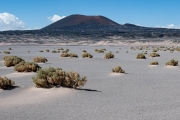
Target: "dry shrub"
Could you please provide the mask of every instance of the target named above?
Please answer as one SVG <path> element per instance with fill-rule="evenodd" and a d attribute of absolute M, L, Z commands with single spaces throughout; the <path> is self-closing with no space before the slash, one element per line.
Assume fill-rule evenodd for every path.
<path fill-rule="evenodd" d="M 4 78 L 0 76 L 0 89 L 11 89 L 15 84 L 15 82 L 10 79 L 9 79 L 6 77 L 4 77 Z"/>
<path fill-rule="evenodd" d="M 153 49 L 152 53 L 153 52 L 157 52 L 157 50 Z"/>
<path fill-rule="evenodd" d="M 14 66 L 19 63 L 23 61 L 24 61 L 24 60 L 16 56 L 5 56 L 3 57 L 4 61 L 4 65 L 8 67 Z"/>
<path fill-rule="evenodd" d="M 20 64 L 15 65 L 14 69 L 19 72 L 34 72 L 38 71 L 41 67 L 37 64 L 33 62 L 25 62 L 23 61 L 19 63 Z"/>
<path fill-rule="evenodd" d="M 43 50 L 38 51 L 41 52 L 43 52 Z"/>
<path fill-rule="evenodd" d="M 145 55 L 143 53 L 139 53 L 136 58 L 137 59 L 146 59 Z"/>
<path fill-rule="evenodd" d="M 170 61 L 165 64 L 168 66 L 177 66 L 178 65 L 178 61 L 177 61 L 173 59 L 170 60 Z"/>
<path fill-rule="evenodd" d="M 97 52 L 98 50 L 99 49 L 94 49 L 94 52 Z"/>
<path fill-rule="evenodd" d="M 159 57 L 161 56 L 157 53 L 151 53 L 149 57 Z"/>
<path fill-rule="evenodd" d="M 83 53 L 82 56 L 82 58 L 93 58 L 93 55 L 89 53 Z"/>
<path fill-rule="evenodd" d="M 100 53 L 104 53 L 104 50 L 101 49 L 96 52 Z"/>
<path fill-rule="evenodd" d="M 36 57 L 32 60 L 34 60 L 34 62 L 43 63 L 41 62 L 46 63 L 48 61 L 45 57 Z"/>
<path fill-rule="evenodd" d="M 112 72 L 119 73 L 125 73 L 125 69 L 124 71 L 120 66 L 116 66 L 116 67 L 112 69 Z"/>
<path fill-rule="evenodd" d="M 113 55 L 110 51 L 109 53 L 106 53 L 104 57 L 106 59 L 114 58 L 114 53 Z"/>
<path fill-rule="evenodd" d="M 46 51 L 47 52 L 49 52 L 48 48 Z"/>
<path fill-rule="evenodd" d="M 12 48 L 8 48 L 8 50 L 12 50 Z"/>
<path fill-rule="evenodd" d="M 66 72 L 64 71 L 60 68 L 54 68 L 50 67 L 48 68 L 39 70 L 37 73 L 36 77 L 32 77 L 33 81 L 36 85 L 36 87 L 50 88 L 55 86 L 58 87 L 56 86 L 61 86 L 71 88 L 77 88 L 85 85 L 86 81 L 87 81 L 85 76 L 81 78 L 79 74 L 76 72 Z"/>
<path fill-rule="evenodd" d="M 4 54 L 10 54 L 10 52 L 8 51 L 3 51 Z"/>
<path fill-rule="evenodd" d="M 158 61 L 154 61 L 149 64 L 151 65 L 158 65 Z"/>

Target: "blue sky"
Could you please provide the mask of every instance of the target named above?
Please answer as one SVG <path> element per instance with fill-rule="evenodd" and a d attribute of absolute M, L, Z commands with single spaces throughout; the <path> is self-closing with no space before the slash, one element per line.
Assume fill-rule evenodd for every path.
<path fill-rule="evenodd" d="M 51 24 L 53 20 L 53 16 L 56 18 L 61 18 L 61 16 L 68 16 L 72 14 L 95 15 L 100 15 L 105 16 L 120 24 L 128 23 L 137 24 L 142 26 L 153 27 L 159 26 L 160 27 L 176 28 L 180 28 L 180 15 L 179 17 L 180 9 L 180 0 L 0 0 L 0 30 L 13 29 L 25 29 L 29 28 L 30 29 L 41 28 Z"/>

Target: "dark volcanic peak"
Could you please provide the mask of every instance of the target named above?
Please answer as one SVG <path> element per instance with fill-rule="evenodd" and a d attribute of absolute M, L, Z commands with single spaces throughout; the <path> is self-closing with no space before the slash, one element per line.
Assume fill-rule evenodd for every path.
<path fill-rule="evenodd" d="M 43 30 L 54 29 L 58 29 L 74 26 L 88 26 L 86 25 L 91 26 L 97 25 L 106 26 L 119 26 L 119 24 L 103 16 L 91 16 L 81 15 L 75 14 L 77 15 L 71 15 L 60 20 L 47 26 L 44 28 L 43 29 Z"/>

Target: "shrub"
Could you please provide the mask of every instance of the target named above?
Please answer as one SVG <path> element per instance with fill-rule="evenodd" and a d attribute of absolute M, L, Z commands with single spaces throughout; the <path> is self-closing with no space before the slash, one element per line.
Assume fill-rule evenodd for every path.
<path fill-rule="evenodd" d="M 77 57 L 79 56 L 74 53 L 69 53 L 70 58 L 71 57 L 74 57 L 79 58 Z"/>
<path fill-rule="evenodd" d="M 88 52 L 86 50 L 82 50 L 82 52 Z"/>
<path fill-rule="evenodd" d="M 8 48 L 8 50 L 13 50 L 10 48 Z"/>
<path fill-rule="evenodd" d="M 53 50 L 52 53 L 57 53 L 57 51 L 55 50 Z"/>
<path fill-rule="evenodd" d="M 151 53 L 149 57 L 159 57 L 161 56 L 157 53 Z"/>
<path fill-rule="evenodd" d="M 66 53 L 62 53 L 61 56 L 62 57 L 72 57 L 70 58 L 75 57 L 77 58 L 78 56 L 77 55 L 73 53 L 68 53 L 70 54 Z"/>
<path fill-rule="evenodd" d="M 153 49 L 152 53 L 153 52 L 157 52 L 157 50 Z"/>
<path fill-rule="evenodd" d="M 158 61 L 154 61 L 149 64 L 151 65 L 158 65 Z"/>
<path fill-rule="evenodd" d="M 108 53 L 106 53 L 104 57 L 106 59 L 114 58 L 114 55 L 110 52 Z"/>
<path fill-rule="evenodd" d="M 4 61 L 4 65 L 8 67 L 14 66 L 22 61 L 24 61 L 24 60 L 16 56 L 5 56 L 3 57 Z"/>
<path fill-rule="evenodd" d="M 100 53 L 104 53 L 104 50 L 101 49 L 96 52 Z"/>
<path fill-rule="evenodd" d="M 41 67 L 37 64 L 33 62 L 25 62 L 23 61 L 19 63 L 20 64 L 15 65 L 14 69 L 19 72 L 34 72 L 38 71 Z"/>
<path fill-rule="evenodd" d="M 178 61 L 177 61 L 173 59 L 170 60 L 170 61 L 166 63 L 166 65 L 173 66 L 177 66 L 178 65 Z"/>
<path fill-rule="evenodd" d="M 120 66 L 116 66 L 116 67 L 112 69 L 112 72 L 119 73 L 125 73 L 125 69 L 124 71 Z"/>
<path fill-rule="evenodd" d="M 15 84 L 15 82 L 10 79 L 9 79 L 6 77 L 4 77 L 4 78 L 0 76 L 0 88 L 3 89 L 11 89 Z"/>
<path fill-rule="evenodd" d="M 62 53 L 69 53 L 66 51 L 62 51 Z"/>
<path fill-rule="evenodd" d="M 29 53 L 31 51 L 28 50 L 27 52 Z"/>
<path fill-rule="evenodd" d="M 84 86 L 84 85 L 86 82 L 87 81 L 85 76 L 81 78 L 79 74 L 76 72 L 66 72 L 64 71 L 60 68 L 53 68 L 49 67 L 49 68 L 39 70 L 37 73 L 36 77 L 32 77 L 33 82 L 36 84 L 36 87 L 50 88 L 55 86 L 58 87 L 56 86 L 61 86 L 71 88 L 75 88 L 75 89 L 79 87 Z"/>
<path fill-rule="evenodd" d="M 48 48 L 46 51 L 47 52 L 49 52 Z"/>
<path fill-rule="evenodd" d="M 40 62 L 46 63 L 48 60 L 44 57 L 36 57 L 32 60 L 34 60 L 34 62 L 42 63 Z"/>
<path fill-rule="evenodd" d="M 143 53 L 139 53 L 136 58 L 137 59 L 146 59 L 145 55 Z"/>
<path fill-rule="evenodd" d="M 43 52 L 43 50 L 38 51 L 41 52 Z"/>
<path fill-rule="evenodd" d="M 94 49 L 95 52 L 99 51 L 97 50 L 99 49 Z"/>
<path fill-rule="evenodd" d="M 93 55 L 89 53 L 83 53 L 82 56 L 82 58 L 88 58 L 86 57 L 90 58 L 93 58 Z"/>
<path fill-rule="evenodd" d="M 10 52 L 8 51 L 3 51 L 4 54 L 10 54 Z"/>

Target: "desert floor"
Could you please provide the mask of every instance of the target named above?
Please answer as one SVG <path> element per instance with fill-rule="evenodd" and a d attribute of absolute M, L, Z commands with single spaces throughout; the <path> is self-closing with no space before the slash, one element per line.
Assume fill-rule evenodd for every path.
<path fill-rule="evenodd" d="M 0 76 L 5 76 L 15 81 L 15 86 L 18 86 L 11 90 L 4 90 L 0 89 L 0 119 L 5 120 L 58 120 L 122 120 L 120 119 L 129 120 L 137 120 L 178 119 L 180 118 L 180 73 L 179 75 L 180 68 L 179 66 L 171 67 L 165 65 L 171 58 L 180 61 L 180 52 L 176 51 L 172 53 L 169 51 L 158 51 L 161 57 L 155 58 L 149 58 L 149 54 L 153 51 L 150 45 L 151 50 L 147 50 L 147 56 L 146 54 L 147 59 L 141 60 L 136 60 L 136 55 L 146 50 L 131 50 L 132 45 L 106 46 L 30 46 L 5 46 L 0 46 Z M 61 88 L 42 89 L 44 88 L 35 88 L 31 78 L 37 74 L 35 73 L 19 73 L 15 71 L 13 67 L 4 67 L 3 56 L 7 56 L 2 52 L 9 49 L 7 48 L 12 48 L 10 55 L 15 55 L 22 58 L 27 61 L 33 61 L 33 57 L 47 57 L 48 62 L 39 64 L 42 68 L 53 67 L 59 67 L 66 71 L 77 71 L 82 76 L 87 76 L 87 82 L 85 86 L 78 90 L 60 87 Z M 61 58 L 59 53 L 51 53 L 52 50 L 56 50 L 59 48 L 69 49 L 69 52 L 76 53 L 80 58 Z M 120 73 L 121 74 L 112 73 L 111 69 L 118 65 L 120 66 L 125 70 L 126 74 Z M 85 50 L 93 55 L 93 59 L 87 58 L 81 58 L 82 50 Z M 104 54 L 111 50 L 116 57 L 112 59 L 104 59 Z M 96 49 L 106 48 L 105 53 L 98 53 L 94 52 L 95 47 Z M 151 61 L 158 61 L 160 65 L 154 66 L 149 65 Z M 44 50 L 50 49 L 49 54 Z M 45 52 L 37 52 L 42 49 Z M 119 50 L 119 54 L 115 52 Z M 165 45 L 169 47 L 172 45 Z"/>

